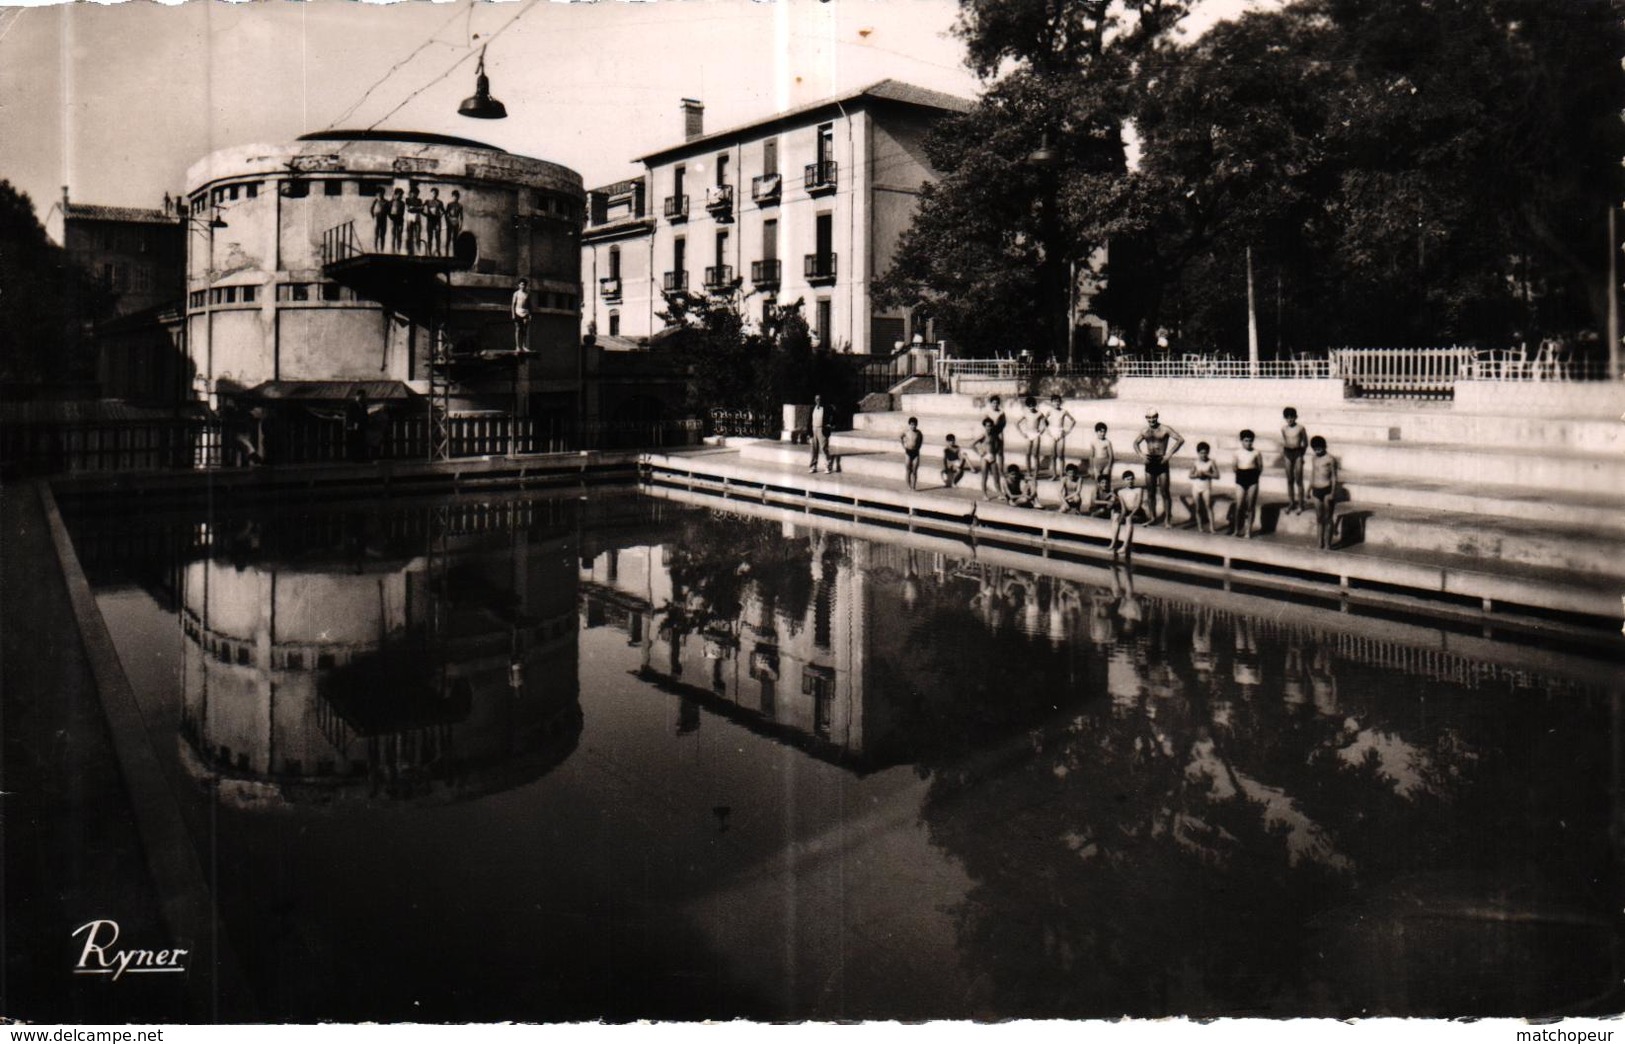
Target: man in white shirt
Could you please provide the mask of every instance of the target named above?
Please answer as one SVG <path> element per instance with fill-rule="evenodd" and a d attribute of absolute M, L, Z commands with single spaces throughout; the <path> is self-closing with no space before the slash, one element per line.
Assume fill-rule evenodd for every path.
<path fill-rule="evenodd" d="M 812 447 L 809 474 L 816 473 L 821 449 L 823 455 L 827 472 L 834 472 L 834 462 L 829 449 L 829 441 L 832 419 L 820 396 L 815 397 L 810 423 L 811 431 L 810 443 Z"/>
<path fill-rule="evenodd" d="M 525 352 L 528 347 L 528 325 L 530 314 L 528 295 L 528 279 L 521 278 L 512 298 L 510 311 L 515 330 L 515 352 Z"/>

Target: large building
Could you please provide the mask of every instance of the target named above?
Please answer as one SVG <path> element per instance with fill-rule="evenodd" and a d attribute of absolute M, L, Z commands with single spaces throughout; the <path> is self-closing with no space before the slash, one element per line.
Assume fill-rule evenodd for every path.
<path fill-rule="evenodd" d="M 579 174 L 561 166 L 460 138 L 410 132 L 334 131 L 312 134 L 288 144 L 235 146 L 212 153 L 188 170 L 187 350 L 194 396 L 217 402 L 220 395 L 269 388 L 283 398 L 390 384 L 428 393 L 437 339 L 461 359 L 506 352 L 505 364 L 462 373 L 451 390 L 453 409 L 508 409 L 569 423 L 579 401 L 580 241 L 585 196 Z M 520 278 L 528 278 L 531 315 L 525 356 L 518 355 L 509 302 Z M 400 221 L 374 218 L 373 201 L 397 196 L 411 206 Z M 456 201 L 463 217 L 454 229 L 446 219 L 431 231 L 431 199 L 447 211 Z"/>
<path fill-rule="evenodd" d="M 887 79 L 864 88 L 725 131 L 705 133 L 701 102 L 683 100 L 684 141 L 642 157 L 644 175 L 590 192 L 589 221 L 582 240 L 583 314 L 595 332 L 638 340 L 659 331 L 665 291 L 722 291 L 738 283 L 748 315 L 759 319 L 774 308 L 798 302 L 822 346 L 859 353 L 886 352 L 915 335 L 914 318 L 905 310 L 881 308 L 872 297 L 872 283 L 889 267 L 901 236 L 911 224 L 921 187 L 938 176 L 925 157 L 924 140 L 932 124 L 946 114 L 969 110 L 968 100 Z"/>
<path fill-rule="evenodd" d="M 66 250 L 70 260 L 101 283 L 112 295 L 112 316 L 126 316 L 176 302 L 182 292 L 184 263 L 183 221 L 172 206 L 154 209 L 95 205 L 71 202 L 66 185 L 62 197 L 48 212 L 45 223 L 48 234 Z M 98 321 L 110 316 L 100 315 L 87 318 Z"/>

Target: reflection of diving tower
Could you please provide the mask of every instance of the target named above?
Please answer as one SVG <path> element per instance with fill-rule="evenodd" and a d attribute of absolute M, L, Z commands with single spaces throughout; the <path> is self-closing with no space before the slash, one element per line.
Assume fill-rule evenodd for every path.
<path fill-rule="evenodd" d="M 436 522 L 432 555 L 403 561 L 264 563 L 238 567 L 224 561 L 195 561 L 184 567 L 182 623 L 186 634 L 182 757 L 194 773 L 218 780 L 228 798 L 248 805 L 378 799 L 441 802 L 502 790 L 538 777 L 569 756 L 582 728 L 575 667 L 574 594 L 559 537 L 538 542 L 498 529 L 512 518 L 486 517 L 477 532 L 452 512 Z"/>

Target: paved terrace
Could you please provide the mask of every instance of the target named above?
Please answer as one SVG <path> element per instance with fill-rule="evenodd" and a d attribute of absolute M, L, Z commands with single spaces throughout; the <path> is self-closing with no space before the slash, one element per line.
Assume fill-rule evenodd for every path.
<path fill-rule="evenodd" d="M 1625 581 L 1625 472 L 1625 388 L 1615 383 L 1478 388 L 1452 402 L 1413 404 L 1344 400 L 1341 381 L 1121 381 L 1115 398 L 1066 401 L 1079 427 L 1065 449 L 1076 461 L 1097 420 L 1107 422 L 1119 464 L 1143 475 L 1143 465 L 1131 448 L 1149 406 L 1187 441 L 1173 461 L 1174 526 L 1135 529 L 1135 560 L 1192 572 L 1322 592 L 1330 585 L 1348 597 L 1398 599 L 1430 612 L 1511 612 L 1547 618 L 1565 614 L 1590 618 L 1589 625 L 1620 619 Z M 968 473 L 957 490 L 943 488 L 938 474 L 943 436 L 953 431 L 965 446 L 979 429 L 983 395 L 902 395 L 900 411 L 861 414 L 831 441 L 842 462 L 840 474 L 807 475 L 807 447 L 780 442 L 732 440 L 707 452 L 646 457 L 653 483 L 955 536 L 970 544 L 998 543 L 1039 552 L 1105 556 L 1112 523 L 1103 519 L 1058 514 L 1058 482 L 1040 482 L 1040 500 L 1047 510 L 1020 509 L 981 499 L 978 475 Z M 1344 468 L 1339 547 L 1331 553 L 1317 550 L 1313 514 L 1288 515 L 1278 433 L 1282 406 L 1295 405 L 1310 435 L 1324 435 Z M 1226 525 L 1234 489 L 1231 462 L 1243 426 L 1257 431 L 1267 467 L 1260 495 L 1260 532 L 1252 541 L 1194 531 L 1186 477 L 1197 441 L 1208 441 L 1221 468 L 1217 522 Z M 926 442 L 917 493 L 906 489 L 899 437 L 909 416 L 918 417 Z M 1022 463 L 1026 443 L 1015 429 L 1018 401 L 1007 434 L 1007 461 Z"/>

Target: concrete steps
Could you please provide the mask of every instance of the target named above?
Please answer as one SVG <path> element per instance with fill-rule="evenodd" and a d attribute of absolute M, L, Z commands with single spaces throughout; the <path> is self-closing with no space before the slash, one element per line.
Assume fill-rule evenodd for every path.
<path fill-rule="evenodd" d="M 1482 563 L 1507 562 L 1538 569 L 1567 570 L 1625 578 L 1625 514 L 1618 503 L 1461 483 L 1406 484 L 1393 478 L 1378 486 L 1352 477 L 1344 484 L 1348 499 L 1339 503 L 1339 538 L 1343 543 L 1424 555 L 1449 555 Z M 905 460 L 900 447 L 873 434 L 842 433 L 831 439 L 844 477 L 901 488 Z M 1317 536 L 1313 513 L 1287 514 L 1284 477 L 1277 471 L 1262 480 L 1256 532 L 1273 538 L 1292 538 L 1313 547 Z M 791 476 L 805 475 L 810 450 L 804 445 L 756 441 L 740 447 L 741 460 L 774 467 Z M 928 447 L 920 466 L 920 490 L 950 495 L 969 504 L 980 501 L 980 475 L 968 472 L 956 490 L 944 490 L 940 481 L 940 452 Z M 1170 485 L 1175 499 L 1174 527 L 1193 529 L 1188 482 L 1177 468 Z M 1228 472 L 1215 489 L 1215 523 L 1220 528 L 1229 527 L 1235 491 Z M 1040 503 L 1050 508 L 1060 503 L 1060 483 L 1046 478 L 1038 483 Z M 1140 472 L 1137 460 L 1124 465 Z"/>
<path fill-rule="evenodd" d="M 1381 425 L 1348 424 L 1341 435 L 1328 425 L 1309 428 L 1328 439 L 1329 449 L 1349 475 L 1373 480 L 1449 478 L 1517 488 L 1625 493 L 1625 452 L 1600 452 L 1507 446 L 1487 450 L 1471 444 L 1390 440 Z M 1205 440 L 1228 478 L 1241 428 L 1207 429 L 1186 424 L 1174 426 L 1186 440 L 1175 460 L 1175 468 L 1195 459 L 1195 445 Z M 967 445 L 980 434 L 979 414 L 918 416 L 928 451 L 939 450 L 946 434 L 954 433 L 962 445 Z M 858 414 L 851 435 L 895 442 L 908 418 L 900 413 Z M 1282 458 L 1277 428 L 1256 428 L 1255 447 L 1263 453 L 1266 470 L 1281 468 Z M 1107 425 L 1118 459 L 1133 460 L 1132 443 L 1144 426 L 1143 415 L 1133 427 Z M 1021 462 L 1029 441 L 1018 432 L 1012 418 L 1006 432 L 1006 460 Z M 1066 444 L 1067 457 L 1076 459 L 1094 439 L 1091 421 L 1087 432 L 1075 431 Z"/>

